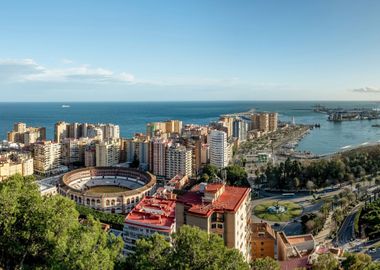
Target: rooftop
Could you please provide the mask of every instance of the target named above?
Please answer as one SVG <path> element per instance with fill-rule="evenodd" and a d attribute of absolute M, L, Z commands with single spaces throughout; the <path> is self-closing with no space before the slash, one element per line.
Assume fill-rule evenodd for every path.
<path fill-rule="evenodd" d="M 301 243 L 308 241 L 313 241 L 314 239 L 312 235 L 310 234 L 306 234 L 308 235 L 301 235 L 291 236 L 287 236 L 287 239 L 289 243 L 293 245 Z"/>
<path fill-rule="evenodd" d="M 275 234 L 273 230 L 270 225 L 264 222 L 260 222 L 262 223 L 252 223 L 251 226 L 252 238 L 255 239 L 271 239 L 275 240 L 276 239 Z"/>
<path fill-rule="evenodd" d="M 236 212 L 245 198 L 249 196 L 250 188 L 237 187 L 231 186 L 226 186 L 223 184 L 208 184 L 205 188 L 203 193 L 200 189 L 200 185 L 195 186 L 194 188 L 178 198 L 178 202 L 183 203 L 189 207 L 188 212 L 198 215 L 206 216 L 210 216 L 213 212 L 218 211 L 227 211 Z M 219 195 L 214 201 L 208 202 L 204 201 L 204 193 L 215 193 L 217 192 L 224 187 L 224 192 Z"/>
<path fill-rule="evenodd" d="M 159 230 L 166 231 L 170 231 L 172 226 L 175 224 L 175 207 L 176 203 L 175 200 L 167 199 L 146 196 L 140 202 L 127 216 L 124 223 L 128 224 L 145 227 L 150 227 Z"/>
<path fill-rule="evenodd" d="M 300 258 L 296 258 L 286 261 L 280 261 L 280 269 L 283 270 L 292 270 L 298 268 L 307 268 L 309 264 L 308 261 L 308 257 L 307 256 Z"/>

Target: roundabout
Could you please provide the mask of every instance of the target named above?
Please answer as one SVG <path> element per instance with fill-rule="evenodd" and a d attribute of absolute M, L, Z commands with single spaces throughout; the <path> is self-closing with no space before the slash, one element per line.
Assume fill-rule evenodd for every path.
<path fill-rule="evenodd" d="M 255 206 L 253 210 L 253 214 L 260 219 L 267 221 L 276 222 L 287 222 L 301 215 L 303 210 L 299 204 L 293 202 L 287 201 L 267 201 L 262 203 Z"/>

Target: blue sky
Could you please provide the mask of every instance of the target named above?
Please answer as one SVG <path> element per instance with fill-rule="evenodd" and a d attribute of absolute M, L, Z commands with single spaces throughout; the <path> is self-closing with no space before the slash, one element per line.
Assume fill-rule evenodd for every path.
<path fill-rule="evenodd" d="M 159 1 L 155 0 L 121 1 L 20 1 L 15 0 L 0 2 L 0 92 L 2 101 L 37 101 L 176 100 L 380 100 L 380 1 L 332 0 L 321 1 L 223 0 Z"/>

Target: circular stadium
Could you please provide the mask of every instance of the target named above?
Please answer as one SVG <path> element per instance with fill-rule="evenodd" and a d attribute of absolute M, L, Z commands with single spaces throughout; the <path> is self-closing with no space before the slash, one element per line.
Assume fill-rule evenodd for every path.
<path fill-rule="evenodd" d="M 67 173 L 60 179 L 58 190 L 60 194 L 69 198 L 79 204 L 101 211 L 112 213 L 117 213 L 121 214 L 128 213 L 144 196 L 151 195 L 154 191 L 156 181 L 156 177 L 149 173 L 128 168 L 110 167 L 92 167 L 75 170 Z"/>

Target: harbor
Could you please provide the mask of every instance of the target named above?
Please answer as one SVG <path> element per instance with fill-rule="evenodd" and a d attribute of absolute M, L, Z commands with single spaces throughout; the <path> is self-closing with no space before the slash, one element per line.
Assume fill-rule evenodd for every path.
<path fill-rule="evenodd" d="M 313 106 L 313 111 L 319 113 L 327 114 L 328 115 L 327 120 L 330 121 L 335 122 L 350 121 L 371 120 L 375 120 L 380 119 L 380 109 L 376 108 L 355 108 L 351 109 L 333 108 L 328 108 L 328 107 L 318 104 Z"/>

